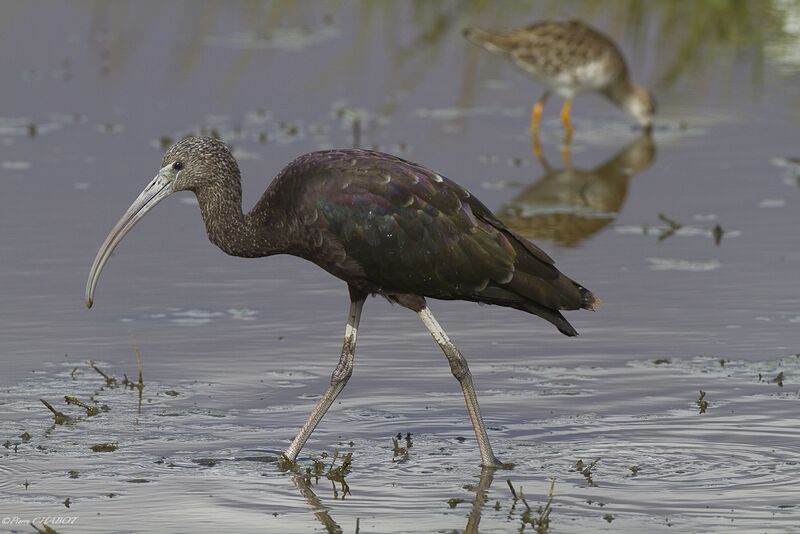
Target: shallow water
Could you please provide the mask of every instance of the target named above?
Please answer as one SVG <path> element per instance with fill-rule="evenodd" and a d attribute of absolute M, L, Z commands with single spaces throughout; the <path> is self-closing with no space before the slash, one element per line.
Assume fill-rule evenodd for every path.
<path fill-rule="evenodd" d="M 5 7 L 2 45 L 5 105 L 0 113 L 0 427 L 0 513 L 0 531 L 32 532 L 28 521 L 41 516 L 77 517 L 73 525 L 54 525 L 59 532 L 296 532 L 323 531 L 366 532 L 532 531 L 506 480 L 522 490 L 535 518 L 554 477 L 550 532 L 800 532 L 799 361 L 800 169 L 796 144 L 799 10 L 792 3 L 772 2 L 763 16 L 701 5 L 685 25 L 669 6 L 620 2 L 602 10 L 596 2 L 509 4 L 501 12 L 488 3 L 136 3 L 74 4 L 11 3 Z M 311 264 L 286 256 L 255 261 L 225 257 L 208 243 L 191 194 L 169 199 L 137 226 L 105 268 L 91 312 L 81 303 L 88 267 L 106 233 L 159 167 L 163 143 L 200 130 L 218 133 L 234 146 L 244 175 L 245 204 L 251 205 L 282 166 L 302 152 L 357 142 L 418 161 L 463 184 L 512 225 L 551 252 L 561 269 L 602 296 L 601 310 L 568 315 L 582 336 L 568 340 L 537 318 L 510 310 L 433 300 L 432 309 L 469 360 L 496 454 L 515 468 L 484 475 L 461 395 L 440 352 L 413 314 L 375 298 L 365 305 L 354 377 L 301 454 L 298 477 L 275 463 L 324 389 L 339 353 L 347 307 L 345 286 Z M 542 138 L 546 167 L 531 154 L 527 113 L 540 88 L 512 66 L 464 42 L 460 29 L 472 25 L 502 28 L 551 16 L 579 16 L 618 38 L 636 77 L 656 90 L 660 112 L 653 141 L 640 137 L 623 114 L 593 95 L 575 101 L 571 170 L 561 160 L 556 98 L 547 107 Z M 303 477 L 314 456 L 353 453 L 346 483 Z M 135 345 L 142 350 L 145 390 L 111 387 L 84 362 L 89 358 L 118 379 L 136 376 Z M 109 407 L 92 418 L 61 402 L 64 394 Z M 58 426 L 38 399 L 43 398 L 77 420 Z M 694 28 L 716 22 L 742 31 L 723 34 Z M 596 461 L 589 481 L 574 465 Z M 91 452 L 92 445 L 116 443 L 115 452 Z M 693 37 L 701 40 L 688 57 L 679 53 Z"/>

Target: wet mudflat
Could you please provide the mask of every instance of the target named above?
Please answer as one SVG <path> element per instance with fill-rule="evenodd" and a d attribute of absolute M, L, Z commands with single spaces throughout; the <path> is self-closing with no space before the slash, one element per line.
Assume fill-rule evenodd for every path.
<path fill-rule="evenodd" d="M 209 4 L 8 4 L 3 34 L 4 96 L 0 121 L 0 531 L 35 532 L 27 521 L 44 516 L 76 517 L 74 524 L 52 525 L 59 532 L 310 532 L 548 531 L 553 532 L 794 532 L 799 528 L 800 322 L 797 275 L 800 258 L 800 150 L 797 146 L 797 7 L 777 1 L 760 14 L 700 7 L 688 24 L 666 7 L 598 9 L 597 2 L 507 7 L 501 13 L 482 3 Z M 82 295 L 89 264 L 107 231 L 159 167 L 163 144 L 200 131 L 224 137 L 239 158 L 247 209 L 282 166 L 304 151 L 359 143 L 423 163 L 466 186 L 512 226 L 551 252 L 560 268 L 603 298 L 601 311 L 569 314 L 581 337 L 566 339 L 542 320 L 511 310 L 432 300 L 431 307 L 469 360 L 496 454 L 515 469 L 483 474 L 461 394 L 439 350 L 413 314 L 375 298 L 366 302 L 353 379 L 308 443 L 294 471 L 276 462 L 326 385 L 340 350 L 347 310 L 346 286 L 314 266 L 293 257 L 246 260 L 226 257 L 208 243 L 192 195 L 167 200 L 132 232 L 105 270 L 92 311 L 83 308 Z M 631 127 L 628 118 L 596 96 L 576 100 L 570 167 L 562 161 L 556 100 L 545 110 L 542 163 L 531 152 L 527 115 L 541 88 L 507 63 L 464 42 L 460 29 L 474 24 L 504 29 L 536 18 L 579 16 L 617 38 L 637 78 L 654 89 L 661 109 L 652 140 Z M 143 390 L 122 383 L 137 380 L 136 347 L 142 352 Z M 57 425 L 41 398 L 72 419 Z M 89 359 L 118 382 L 111 385 L 85 361 Z M 742 30 L 723 34 L 707 31 L 715 23 Z M 99 413 L 63 401 L 73 396 Z"/>

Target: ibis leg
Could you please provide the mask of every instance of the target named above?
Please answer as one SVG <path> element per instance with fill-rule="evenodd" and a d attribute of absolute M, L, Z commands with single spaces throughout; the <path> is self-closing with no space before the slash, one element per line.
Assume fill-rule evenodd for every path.
<path fill-rule="evenodd" d="M 364 302 L 364 297 L 351 302 L 342 351 L 340 359 L 332 374 L 329 388 L 315 406 L 304 425 L 283 455 L 290 460 L 295 461 L 300 451 L 314 430 L 334 401 L 344 388 L 352 373 L 353 368 L 357 335 L 357 331 Z"/>
<path fill-rule="evenodd" d="M 474 388 L 470 371 L 466 360 L 436 320 L 428 308 L 424 307 L 417 313 L 447 358 L 453 375 L 458 381 L 462 389 L 466 402 L 467 408 L 476 436 L 481 456 L 482 466 L 487 467 L 503 467 L 502 463 L 494 456 L 480 411 L 476 393 Z"/>

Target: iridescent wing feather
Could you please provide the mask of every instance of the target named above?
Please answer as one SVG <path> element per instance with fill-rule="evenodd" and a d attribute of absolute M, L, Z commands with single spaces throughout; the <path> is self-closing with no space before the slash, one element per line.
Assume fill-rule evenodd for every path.
<path fill-rule="evenodd" d="M 306 245 L 315 249 L 309 257 L 324 258 L 337 263 L 320 266 L 353 284 L 364 283 L 370 291 L 385 294 L 412 294 L 442 299 L 460 299 L 512 307 L 537 314 L 554 323 L 564 333 L 574 335 L 575 331 L 557 310 L 590 307 L 594 301 L 592 294 L 559 272 L 551 258 L 535 245 L 514 233 L 463 187 L 428 169 L 388 154 L 359 150 L 319 152 L 304 156 L 289 166 L 297 168 L 297 176 L 314 176 L 302 183 L 302 198 L 296 218 L 303 222 L 303 232 L 308 236 Z M 337 250 L 337 254 L 320 254 L 320 249 Z"/>

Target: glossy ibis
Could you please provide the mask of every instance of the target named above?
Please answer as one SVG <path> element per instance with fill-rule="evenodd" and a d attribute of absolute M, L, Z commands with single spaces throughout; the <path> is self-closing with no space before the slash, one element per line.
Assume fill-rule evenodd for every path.
<path fill-rule="evenodd" d="M 289 254 L 309 260 L 347 283 L 350 296 L 350 307 L 340 359 L 332 374 L 330 385 L 284 454 L 293 460 L 351 376 L 360 316 L 366 296 L 378 294 L 417 313 L 444 353 L 464 395 L 484 466 L 502 465 L 493 454 L 482 418 L 467 362 L 434 317 L 426 303 L 426 297 L 494 304 L 519 309 L 546 319 L 569 337 L 578 334 L 558 310 L 583 308 L 592 309 L 600 302 L 593 294 L 561 273 L 547 254 L 508 228 L 467 190 L 429 169 L 385 153 L 356 149 L 318 151 L 298 157 L 282 170 L 250 212 L 243 214 L 239 167 L 225 143 L 209 137 L 188 137 L 171 147 L 163 158 L 160 170 L 109 233 L 92 264 L 86 288 L 86 306 L 91 307 L 99 274 L 115 247 L 136 223 L 160 201 L 175 191 L 188 190 L 196 194 L 210 241 L 229 255 L 251 257 Z"/>
<path fill-rule="evenodd" d="M 655 99 L 649 91 L 633 82 L 630 78 L 624 57 L 612 39 L 599 31 L 578 20 L 562 21 L 542 21 L 504 33 L 495 33 L 475 28 L 466 29 L 464 33 L 469 40 L 492 52 L 508 56 L 516 65 L 543 83 L 547 88 L 533 107 L 531 117 L 532 132 L 537 132 L 545 103 L 553 90 L 565 99 L 561 112 L 561 120 L 570 138 L 572 130 L 570 116 L 572 99 L 580 93 L 594 91 L 603 95 L 637 119 L 639 123 L 647 129 L 651 127 L 656 108 Z"/>

